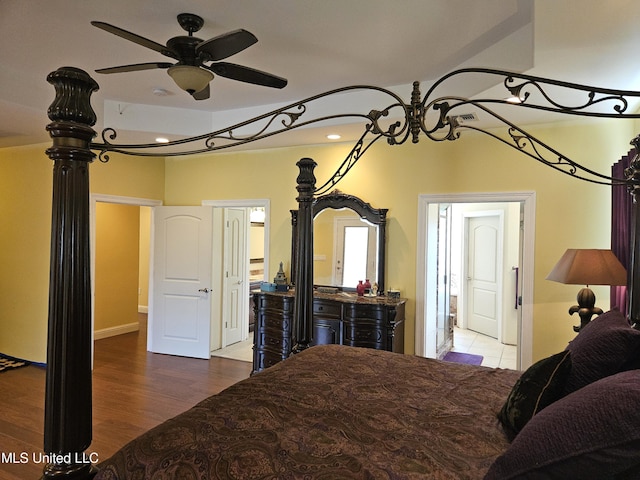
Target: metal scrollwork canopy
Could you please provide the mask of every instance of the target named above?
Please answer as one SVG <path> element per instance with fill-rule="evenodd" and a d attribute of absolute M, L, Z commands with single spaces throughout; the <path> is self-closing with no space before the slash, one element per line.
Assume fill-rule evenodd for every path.
<path fill-rule="evenodd" d="M 440 78 L 422 96 L 419 82 L 414 82 L 409 103 L 405 103 L 397 94 L 387 89 L 368 85 L 357 85 L 331 90 L 288 105 L 232 126 L 202 135 L 172 141 L 167 144 L 117 144 L 112 142 L 117 138 L 117 132 L 109 127 L 102 132 L 102 143 L 92 143 L 92 149 L 98 150 L 100 161 L 108 161 L 110 151 L 132 155 L 165 157 L 213 152 L 253 142 L 296 129 L 337 119 L 350 119 L 364 122 L 363 133 L 335 172 L 327 181 L 316 188 L 314 194 L 321 195 L 332 190 L 374 143 L 383 138 L 391 145 L 400 145 L 410 140 L 418 144 L 421 134 L 434 141 L 455 140 L 466 130 L 483 133 L 560 172 L 585 181 L 604 185 L 625 184 L 637 185 L 638 180 L 634 178 L 616 178 L 594 171 L 567 157 L 509 120 L 505 114 L 499 114 L 498 110 L 522 108 L 575 116 L 609 118 L 640 118 L 640 113 L 630 113 L 630 100 L 640 98 L 640 92 L 594 87 L 506 71 L 480 68 L 469 68 L 454 71 Z M 495 77 L 504 89 L 503 94 L 492 98 L 468 98 L 436 94 L 451 78 L 465 75 L 476 75 L 486 82 L 487 77 Z M 365 112 L 341 112 L 325 115 L 317 106 L 323 98 L 358 91 L 365 91 L 379 96 L 382 107 Z M 471 105 L 492 121 L 491 127 L 481 127 L 461 121 L 461 110 Z"/>
<path fill-rule="evenodd" d="M 210 152 L 252 142 L 298 128 L 335 119 L 360 119 L 364 124 L 363 133 L 335 173 L 321 187 L 316 187 L 313 159 L 299 159 L 298 196 L 299 245 L 294 310 L 294 353 L 311 346 L 313 321 L 313 239 L 312 204 L 319 194 L 330 191 L 376 141 L 384 138 L 390 145 L 398 145 L 410 140 L 416 144 L 422 134 L 434 141 L 456 140 L 465 129 L 484 133 L 552 168 L 578 179 L 606 185 L 626 184 L 634 197 L 631 239 L 631 264 L 635 266 L 640 258 L 640 213 L 636 196 L 640 191 L 640 155 L 636 154 L 623 180 L 596 173 L 563 155 L 511 122 L 502 109 L 522 108 L 589 117 L 622 118 L 640 118 L 640 114 L 629 112 L 632 100 L 640 99 L 640 93 L 591 87 L 491 69 L 465 69 L 455 71 L 437 80 L 423 97 L 416 81 L 407 104 L 393 91 L 371 86 L 346 87 L 317 95 L 221 130 L 160 145 L 124 145 L 114 143 L 118 133 L 108 128 L 102 132 L 102 143 L 91 143 L 95 118 L 88 99 L 98 86 L 84 71 L 64 66 L 47 78 L 56 87 L 56 98 L 48 112 L 51 122 L 47 127 L 53 142 L 46 154 L 54 161 L 50 275 L 44 439 L 45 452 L 71 453 L 82 458 L 92 439 L 91 336 L 91 306 L 89 180 L 88 165 L 97 153 L 101 161 L 108 161 L 109 151 L 132 155 L 162 157 Z M 505 90 L 519 101 L 513 104 L 504 99 L 504 92 L 492 98 L 467 98 L 438 94 L 453 76 L 479 75 L 485 81 L 497 76 Z M 332 111 L 331 116 L 315 106 L 324 98 L 354 91 L 365 91 L 369 102 L 372 94 L 378 95 L 381 108 L 358 113 Z M 44 479 L 91 479 L 96 471 L 90 464 L 58 460 L 49 464 L 43 469 Z M 640 268 L 632 268 L 629 280 L 629 320 L 640 329 Z M 481 128 L 460 120 L 470 104 L 506 129 L 499 134 L 499 127 Z M 351 108 L 351 102 L 344 101 L 341 108 Z M 638 148 L 640 141 L 638 137 L 631 142 Z"/>

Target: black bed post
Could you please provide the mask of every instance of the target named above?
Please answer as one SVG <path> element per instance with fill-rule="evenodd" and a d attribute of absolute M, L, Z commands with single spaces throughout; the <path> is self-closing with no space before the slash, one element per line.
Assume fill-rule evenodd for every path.
<path fill-rule="evenodd" d="M 89 146 L 96 133 L 91 127 L 97 120 L 90 104 L 90 95 L 98 89 L 98 84 L 84 71 L 70 67 L 63 67 L 48 75 L 47 81 L 55 86 L 56 96 L 47 113 L 51 123 L 47 126 L 53 145 L 45 152 L 53 162 L 53 188 L 47 359 L 44 430 L 44 451 L 50 461 L 43 470 L 43 479 L 89 479 L 96 472 L 85 453 L 92 439 L 91 324 L 91 301 L 89 235 L 89 178 L 88 165 L 95 157 Z"/>
<path fill-rule="evenodd" d="M 312 339 L 313 293 L 313 206 L 315 183 L 314 169 L 317 165 L 315 161 L 309 158 L 302 158 L 297 164 L 299 171 L 296 188 L 299 193 L 297 200 L 299 205 L 297 221 L 298 227 L 296 264 L 295 281 L 295 294 L 293 322 L 294 344 L 292 352 L 297 354 L 310 346 Z"/>
<path fill-rule="evenodd" d="M 636 262 L 640 262 L 640 233 L 638 230 L 640 227 L 640 207 L 638 203 L 640 200 L 640 135 L 634 138 L 630 143 L 635 147 L 635 153 L 629 167 L 625 173 L 626 177 L 629 182 L 629 191 L 633 198 L 632 207 L 631 241 L 630 250 L 630 265 L 628 293 L 629 299 L 629 320 L 636 328 L 640 328 L 640 265 Z"/>

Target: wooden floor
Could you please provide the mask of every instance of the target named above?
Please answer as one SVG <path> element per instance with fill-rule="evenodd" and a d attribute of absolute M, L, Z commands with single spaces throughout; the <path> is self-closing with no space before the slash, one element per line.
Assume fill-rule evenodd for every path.
<path fill-rule="evenodd" d="M 223 358 L 212 358 L 208 360 L 193 359 L 146 353 L 146 328 L 143 320 L 141 331 L 96 341 L 93 377 L 93 442 L 86 452 L 104 461 L 124 444 L 139 434 L 194 405 L 198 402 L 249 376 L 251 369 L 251 363 Z M 30 366 L 0 373 L 0 396 L 2 403 L 0 410 L 0 480 L 38 479 L 45 465 L 34 462 L 43 451 L 44 396 L 45 368 Z M 15 454 L 16 463 L 9 461 L 10 454 Z M 28 460 L 20 464 L 22 456 Z"/>

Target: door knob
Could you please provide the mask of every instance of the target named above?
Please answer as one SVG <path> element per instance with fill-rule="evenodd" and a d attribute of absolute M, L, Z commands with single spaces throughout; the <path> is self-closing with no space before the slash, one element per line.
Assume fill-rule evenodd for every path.
<path fill-rule="evenodd" d="M 207 288 L 203 288 L 198 290 L 199 292 L 208 293 L 209 291 L 209 289 Z"/>

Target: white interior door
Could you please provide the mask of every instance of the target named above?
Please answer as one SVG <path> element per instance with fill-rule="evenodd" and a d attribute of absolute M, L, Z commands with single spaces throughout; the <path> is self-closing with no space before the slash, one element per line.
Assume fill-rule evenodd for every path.
<path fill-rule="evenodd" d="M 466 219 L 468 244 L 466 303 L 467 328 L 494 338 L 498 338 L 498 330 L 502 301 L 502 255 L 502 219 L 500 214 L 471 216 Z"/>
<path fill-rule="evenodd" d="M 225 227 L 224 240 L 224 266 L 223 293 L 224 297 L 223 308 L 223 324 L 222 347 L 227 346 L 245 339 L 248 332 L 248 296 L 249 292 L 247 260 L 248 255 L 247 242 L 247 232 L 249 223 L 247 219 L 247 212 L 245 208 L 226 208 L 224 222 Z"/>
<path fill-rule="evenodd" d="M 153 213 L 152 270 L 150 292 L 151 297 L 148 326 L 148 350 L 152 352 L 200 358 L 210 358 L 210 339 L 211 307 L 210 296 L 212 268 L 212 207 L 155 207 Z"/>

